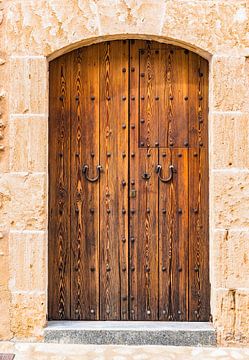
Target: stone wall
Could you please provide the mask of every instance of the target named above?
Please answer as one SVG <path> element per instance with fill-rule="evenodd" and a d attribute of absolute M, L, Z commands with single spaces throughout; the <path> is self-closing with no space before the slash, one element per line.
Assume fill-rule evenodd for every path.
<path fill-rule="evenodd" d="M 247 0 L 55 0 L 0 0 L 0 222 L 0 339 L 42 339 L 44 326 L 46 322 L 47 302 L 47 166 L 48 78 L 47 65 L 49 60 L 74 48 L 108 39 L 131 38 L 152 39 L 179 45 L 199 53 L 210 60 L 210 103 L 209 126 L 210 150 L 210 265 L 213 321 L 218 332 L 219 344 L 249 344 L 249 100 L 249 4 Z"/>

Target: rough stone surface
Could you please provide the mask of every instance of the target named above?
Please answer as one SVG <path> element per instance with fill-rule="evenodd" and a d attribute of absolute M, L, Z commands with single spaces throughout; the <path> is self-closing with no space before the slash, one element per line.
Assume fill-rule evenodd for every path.
<path fill-rule="evenodd" d="M 214 237 L 213 262 L 213 281 L 212 283 L 215 288 L 229 288 L 233 289 L 240 288 L 249 288 L 249 265 L 248 267 L 249 259 L 249 231 L 231 230 L 216 230 Z"/>
<path fill-rule="evenodd" d="M 11 256 L 9 260 L 10 276 L 9 286 L 12 291 L 46 291 L 47 276 L 46 265 L 47 245 L 45 232 L 23 231 L 25 232 L 15 231 L 10 232 L 9 249 Z"/>
<path fill-rule="evenodd" d="M 249 158 L 247 149 L 249 149 L 249 113 L 238 113 L 232 114 L 230 113 L 226 114 L 214 114 L 211 125 L 212 141 L 214 145 L 211 150 L 212 150 L 213 167 L 218 169 L 221 168 L 242 168 L 249 169 Z"/>
<path fill-rule="evenodd" d="M 217 340 L 219 344 L 236 344 L 241 343 L 248 344 L 249 338 L 249 290 L 231 288 L 229 289 L 221 289 L 213 290 L 214 294 L 213 313 L 215 324 L 217 331 Z"/>
<path fill-rule="evenodd" d="M 211 191 L 213 190 L 214 198 L 214 219 L 216 228 L 231 229 L 241 227 L 249 229 L 249 172 L 237 172 L 236 170 L 233 172 L 214 172 L 214 187 Z"/>
<path fill-rule="evenodd" d="M 248 98 L 249 94 L 248 87 L 249 75 L 248 60 L 244 57 L 222 56 L 214 57 L 212 62 L 213 89 L 213 105 L 215 110 L 230 111 L 241 111 L 249 109 L 248 104 Z"/>
<path fill-rule="evenodd" d="M 14 339 L 19 339 L 23 338 L 31 340 L 37 339 L 41 340 L 43 335 L 43 328 L 46 323 L 46 296 L 44 292 L 12 292 L 11 307 L 11 330 L 13 334 Z"/>
<path fill-rule="evenodd" d="M 47 138 L 47 118 L 42 116 L 20 117 L 17 115 L 11 118 L 9 122 L 10 133 L 9 137 L 10 139 L 10 168 L 12 172 L 25 171 L 45 172 L 47 168 L 47 143 L 43 140 Z"/>
<path fill-rule="evenodd" d="M 232 344 L 249 343 L 248 330 L 249 287 L 247 282 L 249 265 L 247 260 L 249 224 L 249 132 L 248 128 L 249 100 L 249 3 L 245 0 L 40 0 L 0 0 L 0 271 L 1 275 L 0 286 L 0 339 L 20 338 L 41 339 L 46 318 L 46 294 L 44 290 L 47 256 L 45 250 L 47 238 L 38 233 L 47 230 L 47 149 L 48 139 L 47 124 L 48 102 L 48 60 L 77 47 L 108 39 L 133 38 L 152 39 L 176 44 L 197 52 L 210 60 L 209 110 L 210 158 L 210 264 L 212 296 L 211 302 L 214 324 L 217 329 L 219 342 L 227 345 Z M 28 276 L 26 272 L 30 265 L 32 270 Z M 42 273 L 39 279 L 39 267 Z M 37 248 L 38 242 L 42 248 Z"/>
<path fill-rule="evenodd" d="M 47 62 L 45 58 L 35 58 L 27 59 L 22 57 L 20 58 L 12 58 L 10 68 L 12 78 L 10 90 L 10 112 L 13 114 L 24 114 L 28 113 L 37 114 L 42 114 L 47 112 L 47 98 L 46 93 L 47 69 Z"/>
<path fill-rule="evenodd" d="M 24 229 L 28 230 L 33 229 L 42 230 L 46 229 L 47 210 L 46 203 L 46 176 L 43 174 L 15 173 L 11 173 L 9 174 L 4 174 L 0 175 L 0 214 L 1 222 L 5 224 L 7 228 L 17 229 L 21 230 Z"/>
<path fill-rule="evenodd" d="M 51 322 L 45 330 L 45 342 L 84 344 L 111 344 L 134 345 L 172 345 L 177 346 L 216 345 L 216 334 L 211 324 L 203 323 L 192 324 L 181 322 L 170 323 L 166 322 L 161 322 L 156 324 L 151 322 L 127 322 L 125 323 L 108 321 L 95 323 L 89 322 Z"/>
<path fill-rule="evenodd" d="M 0 235 L 0 292 L 0 312 L 1 316 L 0 337 L 2 339 L 7 339 L 11 338 L 10 323 L 10 295 L 8 287 L 9 278 L 10 278 L 8 267 L 9 265 L 9 241 L 8 234 L 1 232 Z"/>
<path fill-rule="evenodd" d="M 162 34 L 174 38 L 178 38 L 197 45 L 201 48 L 207 47 L 211 53 L 220 53 L 229 52 L 233 53 L 244 49 L 248 49 L 249 42 L 248 25 L 248 2 L 238 0 L 234 1 L 218 0 L 200 1 L 170 0 L 166 2 L 166 7 Z"/>
<path fill-rule="evenodd" d="M 103 34 L 123 33 L 123 34 L 131 32 L 134 33 L 139 33 L 143 32 L 146 34 L 159 34 L 161 30 L 161 24 L 165 10 L 166 3 L 163 1 L 152 0 L 142 1 L 127 1 L 119 0 L 114 2 L 111 0 L 98 0 L 97 5 L 99 13 L 100 27 Z"/>

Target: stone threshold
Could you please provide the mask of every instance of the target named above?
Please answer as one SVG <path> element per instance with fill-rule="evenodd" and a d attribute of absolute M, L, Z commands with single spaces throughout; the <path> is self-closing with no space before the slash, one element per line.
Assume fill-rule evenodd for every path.
<path fill-rule="evenodd" d="M 160 345 L 183 346 L 216 346 L 216 333 L 212 323 L 204 322 L 168 322 L 128 321 L 49 321 L 47 326 L 44 332 L 45 342 L 53 343 L 84 344 L 97 344 L 138 345 Z"/>

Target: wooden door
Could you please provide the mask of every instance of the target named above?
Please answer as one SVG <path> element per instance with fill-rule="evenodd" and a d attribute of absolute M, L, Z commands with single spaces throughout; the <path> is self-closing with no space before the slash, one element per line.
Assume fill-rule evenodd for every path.
<path fill-rule="evenodd" d="M 122 40 L 102 43 L 79 49 L 50 62 L 49 169 L 49 319 L 96 320 L 142 320 L 209 321 L 209 268 L 208 223 L 208 141 L 207 130 L 208 100 L 208 62 L 198 55 L 175 46 L 140 40 Z"/>

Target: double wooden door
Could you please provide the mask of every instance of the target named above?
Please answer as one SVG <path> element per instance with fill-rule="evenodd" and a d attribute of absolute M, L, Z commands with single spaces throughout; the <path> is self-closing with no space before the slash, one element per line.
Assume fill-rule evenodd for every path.
<path fill-rule="evenodd" d="M 174 320 L 209 321 L 209 263 L 208 230 L 208 140 L 207 136 L 208 62 L 198 55 L 178 47 L 149 41 L 126 40 L 101 43 L 79 49 L 53 60 L 50 64 L 49 166 L 49 319 L 101 320 Z"/>

